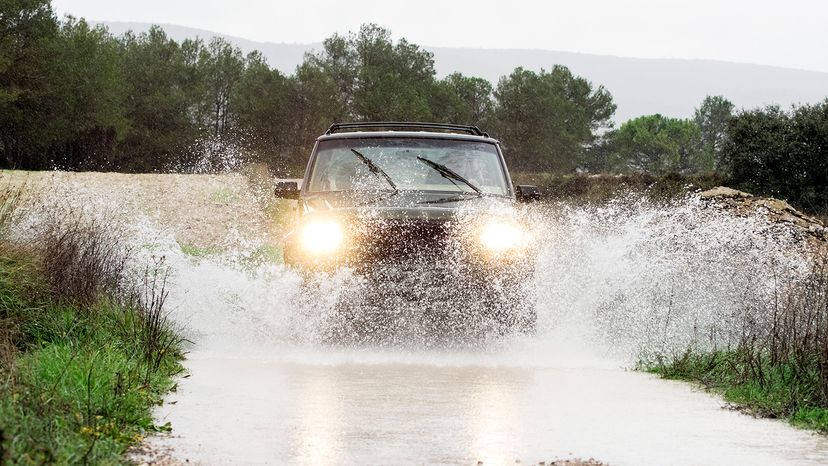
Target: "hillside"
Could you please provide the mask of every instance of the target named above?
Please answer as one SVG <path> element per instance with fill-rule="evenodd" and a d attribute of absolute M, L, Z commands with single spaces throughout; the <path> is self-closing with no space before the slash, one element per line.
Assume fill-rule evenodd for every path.
<path fill-rule="evenodd" d="M 675 117 L 688 117 L 706 95 L 724 95 L 738 107 L 751 108 L 768 104 L 777 104 L 784 107 L 799 103 L 815 103 L 828 97 L 828 73 L 759 65 L 706 60 L 664 59 L 641 59 L 544 50 L 516 49 L 475 49 L 426 47 L 434 53 L 436 70 L 440 77 L 455 71 L 469 75 L 483 77 L 493 82 L 518 66 L 530 69 L 550 68 L 555 64 L 564 64 L 574 72 L 608 88 L 619 105 L 614 120 L 621 122 L 639 115 L 659 113 Z M 206 39 L 221 35 L 239 46 L 245 52 L 260 50 L 271 65 L 285 73 L 291 74 L 306 52 L 322 48 L 320 43 L 294 44 L 257 42 L 203 30 L 173 25 L 162 25 L 168 34 L 177 41 L 198 36 Z M 147 30 L 150 25 L 146 23 L 101 22 L 117 35 L 130 30 L 138 32 Z"/>

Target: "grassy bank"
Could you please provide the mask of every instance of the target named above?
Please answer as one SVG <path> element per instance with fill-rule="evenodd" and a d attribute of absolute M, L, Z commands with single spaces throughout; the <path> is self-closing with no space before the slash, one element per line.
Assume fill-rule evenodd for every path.
<path fill-rule="evenodd" d="M 180 340 L 166 321 L 163 306 L 165 297 L 163 269 L 154 266 L 146 270 L 143 284 L 132 286 L 126 265 L 129 254 L 121 245 L 115 229 L 108 225 L 59 216 L 50 217 L 36 235 L 23 242 L 10 239 L 6 233 L 13 216 L 6 215 L 1 226 L 4 234 L 0 239 L 0 456 L 5 464 L 124 464 L 126 450 L 148 433 L 169 427 L 154 425 L 150 410 L 173 385 L 172 377 L 180 371 Z M 8 195 L 0 200 L 0 212 L 12 210 Z"/>
<path fill-rule="evenodd" d="M 642 368 L 666 378 L 696 382 L 721 395 L 738 408 L 759 416 L 786 419 L 795 425 L 828 433 L 828 259 L 824 257 L 816 260 L 810 274 L 804 279 L 792 282 L 783 282 L 774 295 L 765 302 L 754 302 L 742 309 L 737 334 L 725 342 L 715 342 L 720 349 L 707 351 L 689 350 L 679 355 L 659 356 L 642 363 Z"/>
<path fill-rule="evenodd" d="M 718 351 L 709 353 L 690 353 L 665 361 L 648 365 L 646 369 L 667 379 L 695 382 L 722 396 L 736 408 L 761 417 L 788 419 L 793 425 L 828 433 L 828 408 L 819 377 L 819 358 L 810 358 L 806 367 L 801 367 L 797 361 L 773 361 L 769 354 L 762 355 L 757 360 L 741 351 Z"/>

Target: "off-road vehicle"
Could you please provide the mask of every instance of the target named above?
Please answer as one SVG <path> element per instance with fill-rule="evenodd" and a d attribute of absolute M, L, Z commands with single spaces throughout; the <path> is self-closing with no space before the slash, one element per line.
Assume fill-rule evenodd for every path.
<path fill-rule="evenodd" d="M 316 140 L 301 186 L 295 180 L 277 183 L 276 196 L 297 200 L 293 230 L 286 236 L 283 250 L 286 264 L 306 272 L 329 272 L 345 267 L 364 277 L 375 293 L 362 296 L 369 305 L 390 295 L 416 301 L 430 298 L 431 306 L 425 312 L 433 320 L 473 321 L 505 328 L 531 329 L 536 318 L 532 304 L 526 300 L 527 284 L 533 272 L 532 235 L 520 218 L 516 202 L 537 200 L 536 186 L 513 186 L 499 143 L 476 127 L 448 124 L 396 122 L 334 124 Z"/>

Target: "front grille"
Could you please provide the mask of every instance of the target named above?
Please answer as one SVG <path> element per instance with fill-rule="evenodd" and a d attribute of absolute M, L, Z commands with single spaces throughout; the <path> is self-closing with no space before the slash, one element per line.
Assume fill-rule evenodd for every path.
<path fill-rule="evenodd" d="M 373 262 L 388 259 L 408 259 L 420 256 L 424 257 L 446 253 L 450 245 L 449 223 L 442 221 L 412 219 L 410 220 L 391 220 L 375 221 L 363 224 L 357 233 L 355 255 L 363 261 L 367 260 Z"/>

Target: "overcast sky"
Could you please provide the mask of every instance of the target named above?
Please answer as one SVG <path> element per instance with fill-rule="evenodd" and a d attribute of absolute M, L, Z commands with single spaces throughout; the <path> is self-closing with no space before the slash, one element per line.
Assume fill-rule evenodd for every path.
<path fill-rule="evenodd" d="M 93 20 L 168 23 L 198 28 L 259 41 L 303 43 L 318 42 L 335 32 L 355 31 L 361 23 L 376 22 L 391 29 L 397 38 L 404 37 L 420 45 L 462 47 L 505 48 L 531 48 L 649 58 L 700 58 L 766 64 L 828 72 L 828 1 L 820 0 L 571 0 L 532 1 L 510 0 L 416 0 L 408 2 L 361 0 L 294 0 L 286 2 L 261 0 L 53 0 L 57 14 L 70 14 Z"/>

